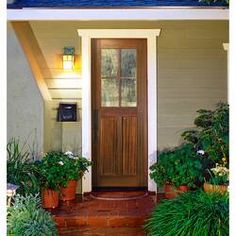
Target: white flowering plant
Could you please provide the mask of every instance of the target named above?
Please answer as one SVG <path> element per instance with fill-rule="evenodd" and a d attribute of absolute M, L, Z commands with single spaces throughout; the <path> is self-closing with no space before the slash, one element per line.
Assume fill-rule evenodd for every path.
<path fill-rule="evenodd" d="M 57 151 L 50 151 L 44 155 L 41 161 L 38 161 L 34 164 L 36 164 L 40 180 L 41 187 L 55 190 L 59 190 L 60 186 L 63 184 L 64 180 L 64 172 L 66 164 L 64 160 L 68 157 L 64 153 Z"/>
<path fill-rule="evenodd" d="M 61 186 L 65 187 L 70 180 L 77 180 L 83 176 L 84 172 L 88 170 L 88 166 L 92 163 L 88 160 L 86 158 L 74 155 L 72 152 L 68 151 L 64 153 L 60 151 L 51 151 L 46 153 L 41 161 L 39 161 L 37 165 L 42 187 L 58 190 Z"/>
<path fill-rule="evenodd" d="M 228 185 L 229 181 L 229 170 L 226 166 L 227 162 L 226 164 L 225 158 L 222 158 L 222 160 L 223 164 L 220 164 L 216 163 L 215 167 L 209 170 L 210 176 L 209 182 L 212 184 L 221 185 Z"/>
<path fill-rule="evenodd" d="M 83 176 L 86 170 L 87 171 L 88 171 L 88 167 L 92 164 L 91 163 L 87 158 L 72 154 L 74 153 L 70 151 L 66 151 L 63 156 L 63 169 L 64 179 L 62 185 L 64 187 L 67 185 L 68 181 L 73 180 L 77 180 Z"/>

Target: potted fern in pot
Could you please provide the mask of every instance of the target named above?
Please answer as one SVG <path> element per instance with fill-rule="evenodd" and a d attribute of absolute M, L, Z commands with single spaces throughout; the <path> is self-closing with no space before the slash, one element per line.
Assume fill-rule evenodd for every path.
<path fill-rule="evenodd" d="M 91 164 L 90 160 L 89 162 L 85 157 L 75 156 L 72 152 L 68 151 L 63 155 L 62 165 L 63 171 L 63 179 L 60 190 L 61 196 L 61 198 L 63 201 L 75 199 L 76 195 L 76 191 L 77 181 L 84 175 L 85 171 L 88 171 L 88 168 Z"/>

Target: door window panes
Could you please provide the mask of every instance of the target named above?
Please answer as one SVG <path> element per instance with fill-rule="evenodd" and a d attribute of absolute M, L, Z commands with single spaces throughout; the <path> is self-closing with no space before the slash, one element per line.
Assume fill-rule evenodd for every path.
<path fill-rule="evenodd" d="M 101 107 L 137 107 L 137 64 L 137 54 L 136 49 L 101 49 Z"/>

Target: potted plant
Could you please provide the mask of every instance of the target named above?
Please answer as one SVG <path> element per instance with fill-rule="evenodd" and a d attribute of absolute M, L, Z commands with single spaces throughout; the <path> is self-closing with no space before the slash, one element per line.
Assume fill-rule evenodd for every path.
<path fill-rule="evenodd" d="M 150 168 L 151 172 L 150 177 L 156 182 L 159 187 L 164 185 L 164 189 L 166 198 L 173 198 L 177 196 L 179 192 L 184 192 L 188 191 L 192 187 L 196 187 L 196 183 L 203 181 L 202 169 L 201 158 L 196 153 L 194 148 L 192 144 L 186 144 L 186 143 L 182 145 L 171 150 L 165 151 L 159 154 L 158 158 L 158 162 L 156 163 Z"/>
<path fill-rule="evenodd" d="M 87 159 L 83 157 L 75 156 L 72 152 L 68 151 L 63 155 L 63 161 L 62 159 L 63 165 L 62 164 L 63 172 L 63 179 L 60 190 L 61 194 L 61 199 L 65 201 L 66 200 L 71 200 L 75 199 L 76 195 L 76 188 L 78 179 L 82 178 L 82 175 L 83 177 L 85 171 L 88 171 L 88 166 L 90 166 L 91 162 L 87 160 Z"/>
<path fill-rule="evenodd" d="M 198 183 L 202 182 L 203 180 L 202 158 L 198 155 L 197 154 L 192 144 L 184 144 L 174 150 L 175 151 L 171 158 L 171 162 L 173 167 L 172 176 L 171 178 L 172 182 L 177 189 L 177 193 L 185 192 L 192 188 L 196 187 Z"/>
<path fill-rule="evenodd" d="M 162 187 L 164 186 L 165 197 L 169 199 L 176 197 L 177 195 L 175 191 L 175 189 L 172 183 L 171 177 L 172 175 L 172 169 L 169 162 L 170 158 L 173 154 L 174 151 L 170 149 L 166 149 L 159 153 L 157 162 L 150 167 L 150 172 L 151 170 L 150 176 L 156 183 L 158 187 Z"/>
<path fill-rule="evenodd" d="M 227 165 L 226 160 L 226 158 L 222 158 L 223 162 L 223 164 L 220 164 L 216 163 L 215 167 L 209 170 L 208 169 L 210 178 L 204 183 L 203 187 L 205 192 L 221 192 L 223 193 L 228 191 L 229 177 L 229 169 L 225 166 Z"/>
<path fill-rule="evenodd" d="M 54 208 L 58 206 L 59 202 L 59 189 L 63 182 L 63 162 L 64 154 L 61 152 L 52 151 L 47 153 L 46 153 L 42 160 L 37 162 L 37 166 L 39 174 L 40 181 L 42 189 L 42 204 L 44 208 Z"/>

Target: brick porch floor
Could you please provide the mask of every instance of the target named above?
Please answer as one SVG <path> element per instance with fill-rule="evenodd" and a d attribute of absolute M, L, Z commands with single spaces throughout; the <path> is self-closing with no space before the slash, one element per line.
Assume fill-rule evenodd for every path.
<path fill-rule="evenodd" d="M 142 227 L 143 224 L 150 214 L 156 203 L 163 196 L 158 196 L 147 193 L 139 192 L 135 191 L 135 193 L 127 192 L 122 192 L 106 193 L 98 195 L 77 196 L 76 200 L 64 202 L 60 202 L 60 206 L 56 209 L 50 210 L 54 217 L 58 227 L 60 235 L 75 236 L 79 235 L 96 236 L 101 235 L 99 236 L 117 235 L 132 236 L 146 235 L 146 234 Z"/>

